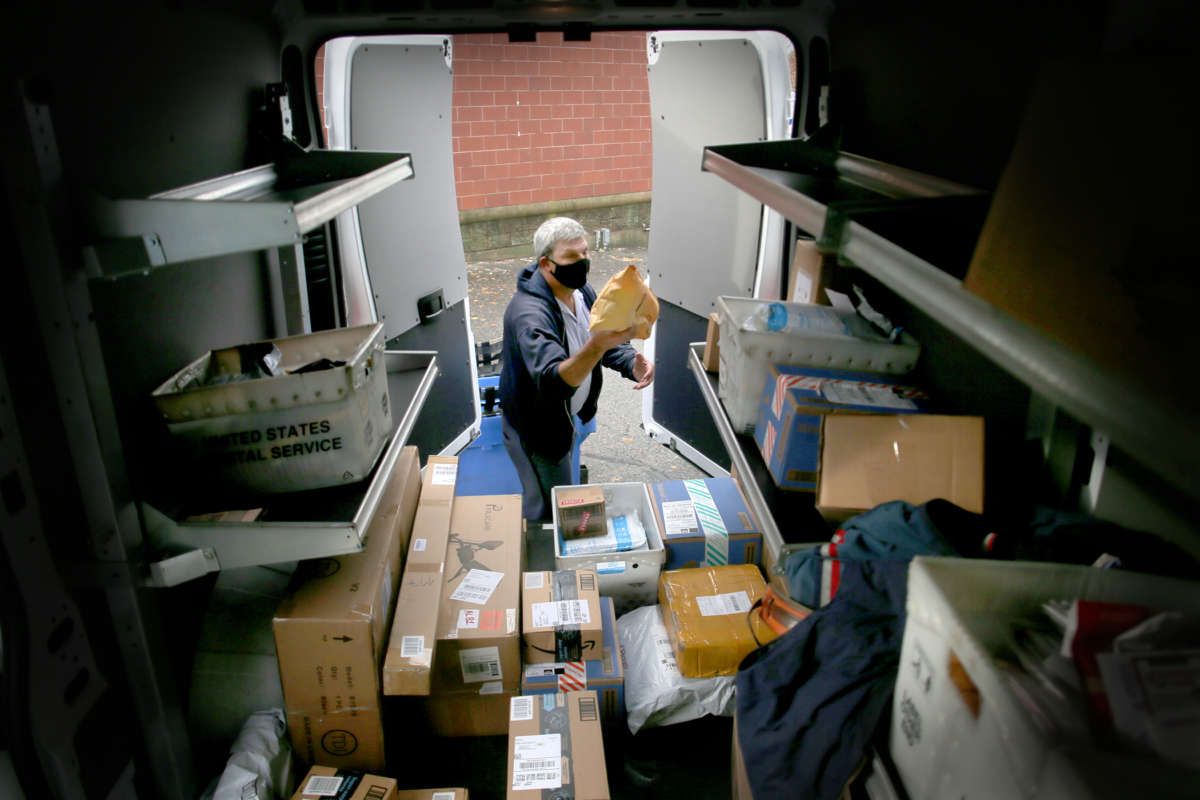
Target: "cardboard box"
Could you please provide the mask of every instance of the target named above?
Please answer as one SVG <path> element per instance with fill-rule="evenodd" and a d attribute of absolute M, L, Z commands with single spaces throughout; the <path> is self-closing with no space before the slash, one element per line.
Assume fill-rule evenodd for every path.
<path fill-rule="evenodd" d="M 442 579 L 457 477 L 457 457 L 430 456 L 427 463 L 402 582 L 396 604 L 395 618 L 383 666 L 383 692 L 387 695 L 427 695 L 431 692 L 432 670 L 442 591 Z"/>
<path fill-rule="evenodd" d="M 735 674 L 742 659 L 760 645 L 774 639 L 775 635 L 761 620 L 747 615 L 754 603 L 765 594 L 766 584 L 758 568 L 752 565 L 728 565 L 722 566 L 667 571 L 662 574 L 659 587 L 659 601 L 664 621 L 682 676 L 696 678 Z"/>
<path fill-rule="evenodd" d="M 962 287 L 1006 314 L 1031 326 L 1129 386 L 1169 399 L 1184 420 L 1200 411 L 1200 396 L 1180 389 L 1180 369 L 1200 345 L 1193 304 L 1200 293 L 1200 275 L 1179 249 L 1192 239 L 1200 209 L 1191 180 L 1171 180 L 1172 170 L 1145 168 L 1110 170 L 1111 151 L 1094 132 L 1107 123 L 1105 107 L 1113 97 L 1136 97 L 1139 128 L 1153 132 L 1154 153 L 1168 154 L 1175 164 L 1195 165 L 1200 157 L 1200 144 L 1194 112 L 1194 87 L 1182 62 L 1161 57 L 1047 62 L 1033 90 L 1008 163 L 998 183 Z"/>
<path fill-rule="evenodd" d="M 553 662 L 579 662 L 599 652 L 602 639 L 602 627 L 597 577 L 593 570 L 524 572 L 522 598 L 522 653 L 525 664 Z"/>
<path fill-rule="evenodd" d="M 365 534 L 363 552 L 302 563 L 297 571 L 297 586 L 276 611 L 273 628 L 290 734 L 296 756 L 302 763 L 375 770 L 384 768 L 379 670 L 401 564 L 401 544 L 413 524 L 419 489 L 417 448 L 407 446 L 401 453 L 377 511 Z"/>
<path fill-rule="evenodd" d="M 667 550 L 666 569 L 739 563 L 758 564 L 762 549 L 762 532 L 757 520 L 748 507 L 740 489 L 731 477 L 712 478 L 658 482 L 649 486 Z"/>
<path fill-rule="evenodd" d="M 801 239 L 795 242 L 793 261 L 789 277 L 789 286 L 785 300 L 792 302 L 829 305 L 829 301 L 825 294 L 825 290 L 832 279 L 832 262 L 816 250 L 816 241 Z"/>
<path fill-rule="evenodd" d="M 764 386 L 755 433 L 756 442 L 775 484 L 784 490 L 816 492 L 819 472 L 821 419 L 828 414 L 857 413 L 929 413 L 934 406 L 923 391 L 907 385 L 902 378 L 877 373 L 811 369 L 773 365 Z"/>
<path fill-rule="evenodd" d="M 508 731 L 509 702 L 520 694 L 520 689 L 500 687 L 497 691 L 494 687 L 486 693 L 473 690 L 436 693 L 420 700 L 429 728 L 436 736 L 452 737 L 504 736 Z"/>
<path fill-rule="evenodd" d="M 606 530 L 605 503 L 603 493 L 599 487 L 592 485 L 570 487 L 563 487 L 556 495 L 557 518 L 563 538 L 571 539 L 602 535 Z"/>
<path fill-rule="evenodd" d="M 341 770 L 334 767 L 317 765 L 310 768 L 304 779 L 299 784 L 291 800 L 327 800 L 332 797 L 338 800 L 397 800 L 395 779 L 366 773 L 358 770 Z"/>
<path fill-rule="evenodd" d="M 624 683 L 624 667 L 617 639 L 616 616 L 612 598 L 603 596 L 600 600 L 600 617 L 602 624 L 602 638 L 597 657 L 580 662 L 526 664 L 521 686 L 522 694 L 535 695 L 591 689 L 597 692 L 600 700 L 602 720 L 607 724 L 621 723 L 625 716 Z"/>
<path fill-rule="evenodd" d="M 609 800 L 609 794 L 597 695 L 593 690 L 575 692 L 513 697 L 510 705 L 506 795 L 509 800 L 542 800 L 544 790 L 564 789 L 563 795 L 578 800 Z"/>
<path fill-rule="evenodd" d="M 417 789 L 403 790 L 397 789 L 394 794 L 394 800 L 468 800 L 469 796 L 468 789 L 461 788 Z"/>
<path fill-rule="evenodd" d="M 716 311 L 709 314 L 706 335 L 705 346 L 702 357 L 702 365 L 707 372 L 719 372 L 719 315 Z"/>
<path fill-rule="evenodd" d="M 437 621 L 432 690 L 435 694 L 463 690 L 477 692 L 520 688 L 521 643 L 519 626 L 520 588 L 524 551 L 520 495 L 463 496 L 455 499 L 442 586 L 442 597 Z"/>
<path fill-rule="evenodd" d="M 645 530 L 647 543 L 645 548 L 625 551 L 563 556 L 562 541 L 555 518 L 555 567 L 559 570 L 594 570 L 597 574 L 600 595 L 613 597 L 618 616 L 637 607 L 654 603 L 661 569 L 666 560 L 666 553 L 654 508 L 646 484 L 639 482 L 596 484 L 604 492 L 608 516 L 614 519 L 622 515 L 635 514 Z M 555 487 L 550 491 L 553 497 L 565 487 Z"/>
<path fill-rule="evenodd" d="M 901 500 L 916 504 L 943 497 L 976 514 L 983 511 L 984 483 L 984 421 L 981 417 L 934 415 L 836 415 L 822 417 L 820 474 L 816 508 L 826 520 L 841 521 L 888 501 Z"/>

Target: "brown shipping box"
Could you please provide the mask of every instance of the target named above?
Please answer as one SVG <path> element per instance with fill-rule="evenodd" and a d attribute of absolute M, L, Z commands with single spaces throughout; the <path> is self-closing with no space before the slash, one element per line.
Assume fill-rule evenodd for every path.
<path fill-rule="evenodd" d="M 743 564 L 673 570 L 662 573 L 659 584 L 659 602 L 663 618 L 680 671 L 684 677 L 697 678 L 736 674 L 739 663 L 762 643 L 769 641 L 776 636 L 757 615 L 749 615 L 752 605 L 765 594 L 766 584 L 757 566 Z"/>
<path fill-rule="evenodd" d="M 941 497 L 975 513 L 983 513 L 984 483 L 984 421 L 982 417 L 935 415 L 833 415 L 822 418 L 820 466 L 816 508 L 829 521 L 841 521 L 888 501 L 899 500 L 917 504 Z"/>
<path fill-rule="evenodd" d="M 398 800 L 395 779 L 356 771 L 342 773 L 337 768 L 326 766 L 312 766 L 298 786 L 291 800 L 327 800 L 331 797 L 342 798 L 346 800 Z"/>
<path fill-rule="evenodd" d="M 514 495 L 456 497 L 451 522 L 437 626 L 432 689 L 434 694 L 467 690 L 481 692 L 520 688 L 521 679 L 519 609 L 524 550 L 520 495 Z"/>
<path fill-rule="evenodd" d="M 331 558 L 305 561 L 298 567 L 296 588 L 280 605 L 272 622 L 291 740 L 297 757 L 302 763 L 370 770 L 383 769 L 384 757 L 379 671 L 401 568 L 401 542 L 407 540 L 412 526 L 419 493 L 419 461 L 416 447 L 403 448 L 377 511 L 366 532 L 363 552 Z"/>
<path fill-rule="evenodd" d="M 510 708 L 507 771 L 507 800 L 541 800 L 544 790 L 563 790 L 557 794 L 577 800 L 608 800 L 609 796 L 597 695 L 594 690 L 575 692 L 513 697 Z"/>
<path fill-rule="evenodd" d="M 719 316 L 718 312 L 712 312 L 709 317 L 706 333 L 706 339 L 702 359 L 702 365 L 706 371 L 715 373 L 719 372 Z"/>
<path fill-rule="evenodd" d="M 467 788 L 442 788 L 438 789 L 430 789 L 396 790 L 393 796 L 394 800 L 468 800 L 469 795 Z"/>
<path fill-rule="evenodd" d="M 830 262 L 821 254 L 817 250 L 815 241 L 802 239 L 796 241 L 786 301 L 803 303 L 829 305 L 825 291 L 832 277 Z"/>
<path fill-rule="evenodd" d="M 561 571 L 526 572 L 523 579 L 522 616 L 523 657 L 526 664 L 553 662 L 573 662 L 600 658 L 603 637 L 596 571 L 588 570 L 565 570 Z"/>
<path fill-rule="evenodd" d="M 442 592 L 442 574 L 450 528 L 457 474 L 457 457 L 430 456 L 427 463 L 404 572 L 396 604 L 395 617 L 383 667 L 383 693 L 387 695 L 426 695 L 430 694 L 438 614 Z"/>
<path fill-rule="evenodd" d="M 558 511 L 558 519 L 563 539 L 575 539 L 603 535 L 606 531 L 605 501 L 602 489 L 597 486 L 561 487 L 555 494 Z"/>
<path fill-rule="evenodd" d="M 486 694 L 474 689 L 462 691 L 436 693 L 428 697 L 419 699 L 430 731 L 436 736 L 449 737 L 504 736 L 508 731 L 508 718 L 511 699 L 519 695 L 521 690 L 492 686 Z"/>

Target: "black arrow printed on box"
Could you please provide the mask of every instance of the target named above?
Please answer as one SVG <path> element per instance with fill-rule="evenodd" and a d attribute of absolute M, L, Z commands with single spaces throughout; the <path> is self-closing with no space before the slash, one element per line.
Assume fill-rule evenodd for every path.
<path fill-rule="evenodd" d="M 340 641 L 344 643 L 347 643 L 354 640 L 352 638 L 344 634 L 340 636 L 336 636 L 332 637 L 335 641 Z"/>

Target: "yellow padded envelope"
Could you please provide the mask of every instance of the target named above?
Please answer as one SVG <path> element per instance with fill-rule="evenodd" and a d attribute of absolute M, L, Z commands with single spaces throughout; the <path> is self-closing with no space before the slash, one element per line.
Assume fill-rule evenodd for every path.
<path fill-rule="evenodd" d="M 633 338 L 645 339 L 649 337 L 659 312 L 657 299 L 643 279 L 633 264 L 610 278 L 598 296 L 591 309 L 589 331 L 618 331 L 634 326 Z"/>

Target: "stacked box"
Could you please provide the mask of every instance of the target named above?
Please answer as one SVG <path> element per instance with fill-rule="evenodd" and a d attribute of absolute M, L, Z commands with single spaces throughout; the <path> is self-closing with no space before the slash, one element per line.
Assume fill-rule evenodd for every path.
<path fill-rule="evenodd" d="M 982 417 L 923 414 L 915 416 L 877 415 L 835 415 L 822 417 L 821 466 L 815 508 L 827 520 L 837 523 L 889 501 L 900 500 L 917 505 L 942 497 L 969 511 L 982 514 L 984 498 L 984 421 Z"/>
<path fill-rule="evenodd" d="M 508 800 L 541 800 L 545 797 L 572 798 L 576 800 L 609 800 L 609 795 L 598 700 L 595 691 L 585 691 L 514 697 L 510 704 L 506 794 Z"/>
<path fill-rule="evenodd" d="M 427 463 L 400 590 L 396 603 L 395 618 L 383 666 L 383 694 L 388 695 L 428 695 L 431 689 L 432 671 L 439 609 L 442 595 L 442 574 L 454 505 L 458 463 L 455 457 L 430 456 Z"/>
<path fill-rule="evenodd" d="M 526 572 L 523 578 L 522 604 L 522 654 L 526 664 L 553 662 L 579 662 L 599 652 L 602 636 L 602 625 L 596 572 L 588 570 Z"/>
<path fill-rule="evenodd" d="M 749 613 L 755 603 L 765 594 L 766 585 L 758 568 L 752 565 L 728 565 L 716 567 L 674 570 L 663 573 L 660 580 L 659 599 L 665 625 L 681 673 L 684 677 L 697 678 L 736 674 L 741 659 L 776 636 L 765 624 Z"/>
<path fill-rule="evenodd" d="M 521 687 L 522 694 L 529 695 L 551 694 L 557 692 L 593 690 L 599 694 L 602 718 L 607 725 L 623 720 L 625 712 L 624 685 L 624 670 L 616 634 L 616 616 L 612 598 L 603 596 L 600 600 L 600 616 L 602 627 L 601 645 L 596 656 L 580 662 L 526 664 Z"/>
<path fill-rule="evenodd" d="M 359 770 L 341 770 L 333 767 L 316 765 L 310 768 L 292 796 L 292 800 L 321 800 L 332 797 L 342 800 L 397 800 L 396 779 L 365 773 Z"/>
<path fill-rule="evenodd" d="M 564 542 L 557 517 L 557 505 L 553 502 L 560 490 L 573 487 L 555 487 L 551 489 L 555 536 L 555 565 L 557 570 L 592 570 L 597 573 L 600 595 L 613 597 L 618 616 L 637 607 L 654 603 L 661 569 L 666 560 L 666 553 L 653 504 L 646 484 L 638 482 L 595 484 L 604 494 L 607 518 L 616 521 L 623 515 L 636 514 L 639 522 L 645 530 L 647 544 L 640 549 L 586 554 L 564 555 Z"/>
<path fill-rule="evenodd" d="M 755 440 L 776 485 L 782 489 L 816 492 L 819 470 L 821 419 L 829 414 L 856 413 L 930 413 L 931 404 L 927 395 L 891 376 L 882 374 L 771 365 L 763 387 L 755 433 Z"/>
<path fill-rule="evenodd" d="M 276 611 L 273 626 L 291 741 L 299 762 L 333 767 L 378 770 L 385 766 L 384 740 L 379 675 L 401 563 L 402 542 L 407 540 L 414 521 L 420 485 L 416 447 L 406 447 L 401 453 L 376 514 L 365 534 L 364 552 L 303 562 L 297 571 L 297 585 Z"/>
<path fill-rule="evenodd" d="M 667 481 L 651 484 L 650 489 L 667 552 L 665 570 L 726 564 L 759 564 L 762 545 L 762 530 L 735 481 L 730 477 Z"/>

